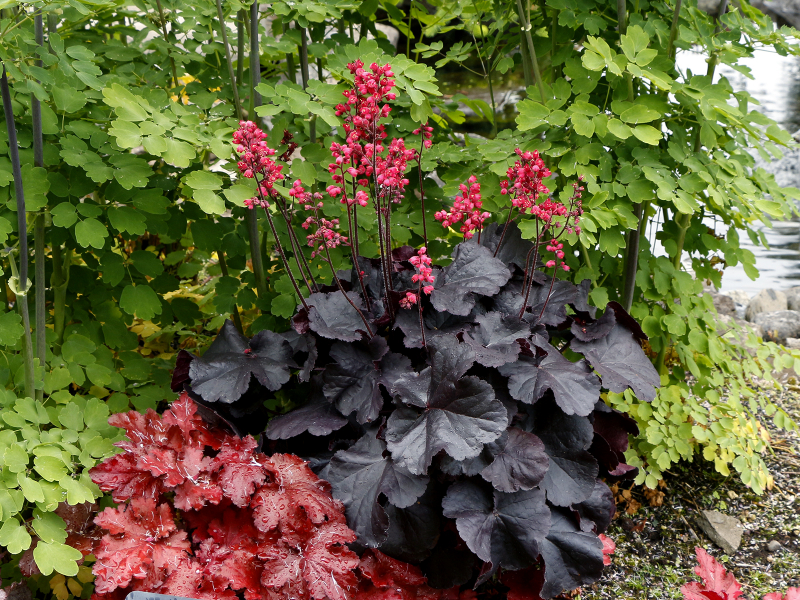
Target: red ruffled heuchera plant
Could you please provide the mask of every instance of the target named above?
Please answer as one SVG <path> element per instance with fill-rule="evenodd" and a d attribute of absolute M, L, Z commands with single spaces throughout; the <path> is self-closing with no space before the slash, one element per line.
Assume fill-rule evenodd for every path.
<path fill-rule="evenodd" d="M 369 549 L 360 557 L 346 546 L 357 538 L 347 525 L 342 503 L 331 497 L 329 484 L 316 476 L 303 460 L 294 455 L 276 454 L 270 457 L 255 451 L 258 442 L 250 436 L 242 438 L 212 429 L 197 413 L 197 406 L 185 393 L 161 416 L 150 409 L 145 415 L 132 411 L 111 416 L 110 424 L 126 429 L 128 440 L 116 444 L 125 451 L 92 469 L 91 478 L 121 505 L 103 510 L 94 521 L 105 533 L 94 548 L 95 600 L 123 599 L 133 589 L 207 600 L 264 599 L 336 600 L 413 599 L 439 600 L 443 595 L 458 600 L 458 591 L 432 590 L 418 568 Z"/>

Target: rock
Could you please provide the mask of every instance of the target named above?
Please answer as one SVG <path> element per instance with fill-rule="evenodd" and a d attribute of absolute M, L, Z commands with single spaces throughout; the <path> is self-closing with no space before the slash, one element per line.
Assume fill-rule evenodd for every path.
<path fill-rule="evenodd" d="M 800 349 L 800 338 L 787 337 L 786 341 L 784 345 L 785 345 L 787 349 Z"/>
<path fill-rule="evenodd" d="M 736 302 L 729 296 L 714 292 L 711 292 L 710 294 L 718 314 L 722 315 L 735 316 L 736 314 Z"/>
<path fill-rule="evenodd" d="M 697 521 L 700 527 L 714 543 L 718 545 L 727 555 L 733 555 L 738 549 L 741 543 L 742 536 L 744 529 L 740 521 L 735 518 L 716 511 L 702 510 L 698 516 Z"/>
<path fill-rule="evenodd" d="M 787 298 L 787 306 L 789 310 L 800 310 L 800 286 L 796 286 L 783 291 L 786 296 Z"/>
<path fill-rule="evenodd" d="M 732 290 L 730 291 L 720 292 L 720 294 L 730 297 L 736 304 L 744 306 L 748 305 L 750 301 L 750 294 L 743 290 Z"/>
<path fill-rule="evenodd" d="M 778 552 L 782 547 L 782 545 L 776 540 L 771 540 L 767 545 L 767 550 L 772 553 Z"/>
<path fill-rule="evenodd" d="M 786 295 L 782 292 L 771 289 L 764 289 L 752 298 L 749 303 L 746 310 L 745 315 L 746 320 L 754 322 L 757 314 L 766 313 L 781 311 L 786 311 L 788 308 L 788 301 Z"/>
<path fill-rule="evenodd" d="M 779 26 L 786 25 L 797 28 L 800 27 L 800 4 L 795 0 L 755 0 L 750 4 L 755 8 L 759 9 L 774 20 Z"/>
<path fill-rule="evenodd" d="M 781 310 L 772 312 L 763 312 L 756 315 L 754 321 L 756 325 L 760 326 L 763 331 L 763 338 L 768 341 L 773 341 L 777 343 L 784 344 L 789 337 L 794 338 L 800 337 L 800 311 Z"/>

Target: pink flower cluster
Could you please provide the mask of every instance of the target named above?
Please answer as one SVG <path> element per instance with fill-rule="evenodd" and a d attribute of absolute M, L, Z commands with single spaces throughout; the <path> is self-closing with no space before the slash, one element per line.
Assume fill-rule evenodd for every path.
<path fill-rule="evenodd" d="M 547 195 L 550 191 L 541 181 L 552 174 L 540 157 L 538 151 L 521 151 L 518 147 L 515 151 L 521 160 L 516 161 L 514 165 L 507 170 L 508 179 L 501 182 L 501 195 L 512 194 L 512 205 L 520 210 L 520 213 L 524 214 L 529 209 L 535 206 L 540 195 Z"/>
<path fill-rule="evenodd" d="M 563 251 L 563 243 L 559 242 L 554 237 L 547 246 L 546 248 L 548 252 L 553 252 L 559 260 L 563 259 L 565 255 Z M 551 259 L 552 260 L 547 261 L 545 267 L 551 268 L 556 266 L 556 261 Z M 560 264 L 564 271 L 569 271 L 569 266 L 562 262 Z"/>
<path fill-rule="evenodd" d="M 301 226 L 305 229 L 309 229 L 312 225 L 317 227 L 315 232 L 307 236 L 308 245 L 314 249 L 311 254 L 312 258 L 317 257 L 325 248 L 329 249 L 348 244 L 348 238 L 340 234 L 336 229 L 339 225 L 339 220 L 335 219 L 329 220 L 323 217 L 315 216 L 308 216 Z"/>
<path fill-rule="evenodd" d="M 251 209 L 260 206 L 266 208 L 270 205 L 266 199 L 274 193 L 273 185 L 284 177 L 281 173 L 282 165 L 277 165 L 271 157 L 276 154 L 275 150 L 268 147 L 265 140 L 266 135 L 253 121 L 240 121 L 238 130 L 233 133 L 233 140 L 240 158 L 237 164 L 240 172 L 245 178 L 254 178 L 259 188 L 261 198 L 255 197 L 245 201 L 245 205 Z"/>
<path fill-rule="evenodd" d="M 322 202 L 323 196 L 319 193 L 311 193 L 306 191 L 299 179 L 295 180 L 291 189 L 289 190 L 288 195 L 293 198 L 299 205 L 304 206 L 306 210 L 313 210 L 320 209 L 324 206 Z"/>
<path fill-rule="evenodd" d="M 336 106 L 336 114 L 344 117 L 343 129 L 346 135 L 345 143 L 332 142 L 330 148 L 334 162 L 330 163 L 328 168 L 334 183 L 326 188 L 328 193 L 333 199 L 341 196 L 340 202 L 350 207 L 357 205 L 366 207 L 370 198 L 366 190 L 356 190 L 357 185 L 368 190 L 373 177 L 376 185 L 376 192 L 380 198 L 398 202 L 403 198 L 403 192 L 409 181 L 404 177 L 408 161 L 416 159 L 416 151 L 405 148 L 404 139 L 392 139 L 387 148 L 383 141 L 387 136 L 384 126 L 379 121 L 389 115 L 391 107 L 382 102 L 395 99 L 393 73 L 390 65 L 371 64 L 366 70 L 362 61 L 358 60 L 347 65 L 354 78 L 354 88 L 343 92 L 347 101 Z M 350 178 L 354 191 L 348 194 L 346 176 Z"/>
<path fill-rule="evenodd" d="M 429 295 L 433 292 L 434 288 L 432 284 L 436 281 L 433 275 L 432 262 L 431 258 L 427 254 L 427 249 L 423 246 L 418 250 L 417 255 L 410 258 L 409 261 L 415 268 L 417 272 L 412 277 L 412 281 L 419 284 L 419 290 L 417 294 L 407 291 L 405 297 L 398 302 L 402 308 L 410 308 L 417 303 L 419 296 L 423 293 Z"/>
<path fill-rule="evenodd" d="M 450 227 L 456 223 L 463 222 L 460 230 L 464 235 L 465 239 L 471 239 L 476 231 L 480 231 L 485 220 L 491 216 L 490 212 L 481 211 L 482 203 L 480 191 L 481 187 L 474 175 L 469 177 L 468 182 L 469 186 L 461 183 L 460 188 L 461 194 L 456 196 L 450 211 L 439 211 L 435 213 L 434 218 L 442 223 L 443 227 Z"/>
<path fill-rule="evenodd" d="M 413 135 L 418 135 L 422 134 L 424 148 L 429 149 L 432 145 L 433 127 L 427 125 L 427 122 L 419 128 L 412 131 Z"/>

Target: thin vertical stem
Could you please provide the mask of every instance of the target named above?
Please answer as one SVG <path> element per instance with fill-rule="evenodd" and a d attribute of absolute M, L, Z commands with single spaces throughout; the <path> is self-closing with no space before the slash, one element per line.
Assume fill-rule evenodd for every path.
<path fill-rule="evenodd" d="M 240 9 L 237 14 L 237 62 L 236 81 L 243 81 L 244 67 L 245 46 L 244 42 L 245 20 L 246 13 L 244 9 Z"/>
<path fill-rule="evenodd" d="M 424 329 L 424 325 L 422 303 L 422 287 L 421 282 L 418 289 L 417 305 L 418 303 L 419 319 L 421 336 L 423 347 L 425 348 L 427 347 Z"/>
<path fill-rule="evenodd" d="M 45 262 L 45 217 L 41 212 L 36 218 L 34 232 L 35 272 L 34 276 L 35 284 L 35 348 L 39 367 L 44 370 L 46 359 L 46 303 Z M 32 94 L 31 101 L 31 106 L 33 137 L 34 163 L 36 167 L 44 167 L 43 158 L 43 143 L 41 105 L 36 96 Z M 34 17 L 35 40 L 40 49 L 44 47 L 43 20 L 41 10 L 37 10 Z M 43 379 L 35 392 L 38 399 L 43 400 L 44 391 L 43 386 Z M 37 66 L 42 67 L 42 59 L 36 61 Z"/>
<path fill-rule="evenodd" d="M 309 308 L 293 274 L 285 254 L 272 218 L 267 208 L 264 208 L 271 230 L 276 241 L 276 247 L 278 251 L 285 269 L 288 275 L 298 297 L 306 310 Z"/>
<path fill-rule="evenodd" d="M 636 284 L 636 277 L 638 270 L 638 262 L 642 225 L 645 221 L 645 202 L 634 204 L 634 214 L 637 219 L 637 225 L 636 229 L 629 231 L 627 237 L 624 268 L 625 268 L 624 286 L 622 295 L 623 305 L 626 311 L 630 311 L 632 305 Z"/>
<path fill-rule="evenodd" d="M 327 256 L 327 260 L 333 275 L 333 279 L 340 291 L 351 306 L 355 309 L 365 326 L 369 338 L 372 338 L 374 335 L 364 314 L 355 304 L 345 291 L 338 277 L 335 269 L 333 265 L 332 260 L 328 246 L 323 241 L 322 245 L 324 248 Z"/>
<path fill-rule="evenodd" d="M 247 210 L 247 219 L 249 243 L 251 255 L 252 266 L 256 281 L 256 288 L 259 298 L 263 300 L 268 295 L 268 289 L 265 278 L 263 262 L 260 249 L 258 223 L 256 212 L 255 210 Z M 276 245 L 280 246 L 277 236 L 275 234 Z"/>
<path fill-rule="evenodd" d="M 229 277 L 229 272 L 226 261 L 224 252 L 219 248 L 217 252 L 220 268 L 223 276 Z M 243 334 L 244 331 L 240 317 L 238 306 L 234 303 L 233 310 L 233 321 L 238 331 Z"/>
<path fill-rule="evenodd" d="M 255 120 L 255 108 L 261 105 L 262 100 L 260 93 L 255 90 L 260 83 L 261 75 L 259 32 L 259 25 L 258 0 L 254 0 L 250 10 L 250 93 L 249 112 L 251 120 Z"/>
<path fill-rule="evenodd" d="M 682 0 L 676 0 L 670 31 L 669 39 L 667 49 L 667 56 L 672 59 L 674 59 L 675 53 L 674 43 L 677 35 L 677 29 L 682 2 Z"/>
<path fill-rule="evenodd" d="M 306 28 L 301 27 L 299 30 L 301 37 L 301 47 L 300 51 L 301 65 L 301 76 L 303 89 L 307 89 L 309 81 L 308 43 Z M 309 138 L 312 143 L 316 143 L 316 122 L 315 115 L 309 113 Z"/>
<path fill-rule="evenodd" d="M 428 243 L 428 237 L 426 221 L 426 212 L 424 198 L 423 176 L 422 172 L 421 161 L 424 147 L 425 135 L 424 129 L 421 132 L 421 144 L 417 162 L 418 162 L 419 187 L 422 216 L 423 232 L 424 244 L 427 249 Z M 424 128 L 424 125 L 420 126 Z"/>
<path fill-rule="evenodd" d="M 525 15 L 522 3 L 522 0 L 517 0 L 517 5 L 521 28 L 524 33 L 530 55 L 531 63 L 533 70 L 534 79 L 540 93 L 542 103 L 545 104 L 547 100 L 546 95 L 539 68 L 538 61 L 531 34 L 531 26 Z"/>
<path fill-rule="evenodd" d="M 173 87 L 177 88 L 179 84 L 175 62 L 170 49 L 171 45 L 168 34 L 166 24 L 166 20 L 161 2 L 161 0 L 156 0 L 157 8 L 159 12 L 159 17 L 164 38 L 167 48 L 167 53 L 170 61 L 173 80 Z"/>
<path fill-rule="evenodd" d="M 6 70 L 4 65 L 2 75 L 0 79 L 0 89 L 2 96 L 4 114 L 7 126 L 9 153 L 11 158 L 17 208 L 20 262 L 20 267 L 18 276 L 19 285 L 16 304 L 22 316 L 24 330 L 23 337 L 23 348 L 25 371 L 25 392 L 27 397 L 35 397 L 34 364 L 30 325 L 29 309 L 27 300 L 28 282 L 28 254 L 26 208 L 22 179 L 16 130 Z M 9 253 L 9 261 L 13 271 L 17 271 L 13 255 Z"/>
<path fill-rule="evenodd" d="M 226 57 L 228 72 L 232 87 L 235 107 L 238 120 L 243 119 L 242 109 L 240 101 L 237 81 L 234 72 L 230 47 L 228 43 L 226 27 L 222 9 L 221 0 L 216 0 L 216 5 L 221 35 L 224 47 Z"/>
<path fill-rule="evenodd" d="M 57 351 L 63 342 L 66 318 L 66 293 L 69 280 L 72 250 L 67 248 L 62 258 L 62 247 L 58 244 L 53 244 L 52 248 L 53 262 L 53 271 L 51 277 L 51 286 L 53 290 L 54 300 L 53 306 L 54 314 L 54 332 L 56 337 L 55 346 Z"/>

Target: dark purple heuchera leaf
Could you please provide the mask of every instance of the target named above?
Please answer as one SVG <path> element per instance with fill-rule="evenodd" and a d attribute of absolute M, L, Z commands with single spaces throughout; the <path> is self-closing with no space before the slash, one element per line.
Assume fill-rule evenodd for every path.
<path fill-rule="evenodd" d="M 598 401 L 593 414 L 593 428 L 595 433 L 590 452 L 597 458 L 601 465 L 612 477 L 631 477 L 638 469 L 625 463 L 624 452 L 629 448 L 629 435 L 638 435 L 639 429 L 634 419 L 620 412 L 605 405 L 602 401 Z"/>
<path fill-rule="evenodd" d="M 461 537 L 472 551 L 482 560 L 492 564 L 492 569 L 505 568 L 516 570 L 530 566 L 540 554 L 540 545 L 550 527 L 550 510 L 546 504 L 544 492 L 538 488 L 509 494 L 498 492 L 487 485 L 465 480 L 451 485 L 442 503 L 444 517 L 456 519 L 456 525 Z"/>
<path fill-rule="evenodd" d="M 377 362 L 388 352 L 388 344 L 384 338 L 376 336 L 371 339 L 368 344 L 360 344 L 336 342 L 331 348 L 329 355 L 335 362 L 327 367 L 323 374 L 323 394 L 345 417 L 356 411 L 356 420 L 361 424 L 373 421 L 378 415 L 383 405 L 383 400 L 379 384 L 380 373 Z"/>
<path fill-rule="evenodd" d="M 520 342 L 529 336 L 531 332 L 529 324 L 511 315 L 505 317 L 500 313 L 495 311 L 476 317 L 477 326 L 464 335 L 464 340 L 475 352 L 477 362 L 488 367 L 497 367 L 515 361 L 521 349 Z"/>
<path fill-rule="evenodd" d="M 478 455 L 484 444 L 496 440 L 505 430 L 508 423 L 507 409 L 496 399 L 491 385 L 474 376 L 463 377 L 474 361 L 474 352 L 466 345 L 451 337 L 441 337 L 431 349 L 431 365 L 418 374 L 413 372 L 404 379 L 397 379 L 392 386 L 392 393 L 404 402 L 420 407 L 422 400 L 417 390 L 427 388 L 427 396 L 424 400 L 425 411 L 421 414 L 413 408 L 400 408 L 394 411 L 387 421 L 386 442 L 395 462 L 415 474 L 425 473 L 434 456 L 442 450 L 458 461 Z"/>
<path fill-rule="evenodd" d="M 435 589 L 447 589 L 465 584 L 472 578 L 476 561 L 476 557 L 459 537 L 454 527 L 443 531 L 436 546 L 421 567 L 428 580 L 428 584 Z"/>
<path fill-rule="evenodd" d="M 576 298 L 572 305 L 575 311 L 588 313 L 590 317 L 594 318 L 596 313 L 597 308 L 588 304 L 588 295 L 591 289 L 591 280 L 585 279 L 577 286 L 578 292 L 577 298 Z"/>
<path fill-rule="evenodd" d="M 426 343 L 433 343 L 436 338 L 445 335 L 455 335 L 467 330 L 473 321 L 471 316 L 459 316 L 439 311 L 428 309 L 423 312 L 423 322 L 425 326 Z M 404 344 L 406 348 L 423 348 L 420 329 L 418 309 L 414 308 L 400 311 L 395 322 L 394 328 L 400 328 L 404 335 Z"/>
<path fill-rule="evenodd" d="M 533 245 L 531 241 L 522 239 L 520 230 L 516 223 L 512 221 L 509 225 L 493 223 L 486 227 L 481 233 L 481 245 L 485 246 L 494 254 L 502 236 L 503 238 L 502 245 L 496 257 L 505 264 L 514 264 L 524 271 L 528 257 Z M 507 226 L 506 236 L 501 235 Z"/>
<path fill-rule="evenodd" d="M 309 381 L 318 357 L 318 350 L 315 338 L 310 335 L 302 335 L 293 330 L 289 330 L 281 334 L 291 346 L 293 357 L 299 354 L 305 354 L 306 358 L 298 375 L 299 381 L 304 382 Z"/>
<path fill-rule="evenodd" d="M 565 414 L 550 400 L 543 399 L 531 410 L 533 431 L 542 441 L 550 460 L 548 469 L 540 486 L 546 491 L 548 501 L 555 505 L 564 507 L 579 503 L 587 499 L 594 489 L 598 468 L 597 462 L 587 450 L 591 445 L 594 433 L 588 418 Z"/>
<path fill-rule="evenodd" d="M 554 508 L 551 512 L 551 525 L 546 537 L 541 543 L 541 551 L 545 566 L 545 582 L 540 593 L 542 598 L 549 599 L 565 591 L 569 591 L 596 581 L 602 575 L 603 565 L 602 542 L 595 534 L 581 531 L 571 516 L 565 511 Z"/>
<path fill-rule="evenodd" d="M 499 442 L 486 445 L 494 454 L 494 461 L 481 471 L 481 476 L 493 485 L 496 490 L 508 493 L 524 490 L 529 490 L 537 486 L 544 477 L 549 465 L 549 457 L 545 452 L 544 443 L 535 435 L 512 426 Z"/>
<path fill-rule="evenodd" d="M 516 362 L 501 366 L 499 370 L 501 374 L 509 378 L 509 392 L 514 399 L 529 404 L 537 402 L 548 389 L 553 391 L 556 402 L 565 413 L 586 416 L 592 412 L 601 390 L 599 378 L 593 374 L 586 361 L 582 360 L 574 363 L 565 358 L 558 350 L 548 344 L 544 343 L 538 346 L 541 351 L 546 352 L 545 356 L 538 355 L 533 357 L 523 356 Z"/>
<path fill-rule="evenodd" d="M 364 324 L 357 312 L 340 291 L 311 294 L 306 301 L 309 306 L 308 321 L 310 329 L 323 337 L 349 342 L 360 340 L 366 333 Z M 351 291 L 346 294 L 360 311 L 364 311 L 363 301 L 358 293 Z"/>
<path fill-rule="evenodd" d="M 611 522 L 616 511 L 616 507 L 613 494 L 606 484 L 602 480 L 597 479 L 592 493 L 589 498 L 580 503 L 571 506 L 573 513 L 577 516 L 581 530 L 585 532 L 602 533 L 607 529 Z"/>
<path fill-rule="evenodd" d="M 567 319 L 566 310 L 566 305 L 574 303 L 579 297 L 578 288 L 570 282 L 557 279 L 553 284 L 551 278 L 541 283 L 534 281 L 528 299 L 527 317 L 551 326 L 559 326 Z"/>
<path fill-rule="evenodd" d="M 455 315 L 467 316 L 475 305 L 475 294 L 490 296 L 497 294 L 502 286 L 506 284 L 512 274 L 503 262 L 493 257 L 490 250 L 473 242 L 464 242 L 456 246 L 453 255 L 453 262 L 444 269 L 436 278 L 435 289 L 431 297 L 432 305 L 439 311 L 445 311 Z"/>
<path fill-rule="evenodd" d="M 234 403 L 249 389 L 251 376 L 270 391 L 277 391 L 290 379 L 290 368 L 297 366 L 292 359 L 292 351 L 288 342 L 280 335 L 267 330 L 262 331 L 249 340 L 236 330 L 232 322 L 227 320 L 220 333 L 203 357 L 195 359 L 191 362 L 189 372 L 192 390 L 208 402 Z"/>
<path fill-rule="evenodd" d="M 595 320 L 584 319 L 581 315 L 575 315 L 570 330 L 577 340 L 583 342 L 587 342 L 599 339 L 606 336 L 613 329 L 616 324 L 616 319 L 614 311 L 612 307 L 607 307 L 604 313 L 599 319 Z"/>
<path fill-rule="evenodd" d="M 385 496 L 391 504 L 399 508 L 409 508 L 425 491 L 429 481 L 427 477 L 411 475 L 407 470 L 394 464 L 390 457 L 383 457 L 387 446 L 382 440 L 376 439 L 376 430 L 369 430 L 350 449 L 337 451 L 326 470 L 326 478 L 331 483 L 333 496 L 345 504 L 348 524 L 358 535 L 359 543 L 369 547 L 377 547 L 386 541 L 389 522 L 385 511 L 380 502 L 380 496 Z"/>
<path fill-rule="evenodd" d="M 176 361 L 176 365 L 173 371 L 171 382 L 171 390 L 174 392 L 181 392 L 184 388 L 184 384 L 190 381 L 189 371 L 191 363 L 196 357 L 182 348 L 178 353 Z"/>
<path fill-rule="evenodd" d="M 573 340 L 570 346 L 574 351 L 584 355 L 601 377 L 603 386 L 614 392 L 621 392 L 630 387 L 639 399 L 651 402 L 656 396 L 655 388 L 660 386 L 660 376 L 642 349 L 640 344 L 629 329 L 621 325 L 618 320 L 617 324 L 605 337 L 587 342 Z"/>
<path fill-rule="evenodd" d="M 346 425 L 348 421 L 320 394 L 306 404 L 286 414 L 273 418 L 269 423 L 266 430 L 266 437 L 273 440 L 284 439 L 290 439 L 306 432 L 316 436 L 326 436 Z"/>
<path fill-rule="evenodd" d="M 432 482 L 426 491 L 417 501 L 407 508 L 398 508 L 388 503 L 385 508 L 389 523 L 386 541 L 380 547 L 381 552 L 398 559 L 408 562 L 419 562 L 427 558 L 439 539 L 441 531 L 441 495 L 437 490 L 437 486 Z"/>

